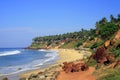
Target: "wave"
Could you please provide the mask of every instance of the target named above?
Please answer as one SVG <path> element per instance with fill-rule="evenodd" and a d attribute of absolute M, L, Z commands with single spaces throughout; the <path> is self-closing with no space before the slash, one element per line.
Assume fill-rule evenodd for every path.
<path fill-rule="evenodd" d="M 42 60 L 42 63 L 35 65 L 38 66 L 45 64 L 44 63 L 57 59 L 55 58 L 59 58 L 58 57 L 57 51 L 52 51 L 50 52 L 45 55 L 46 59 L 45 58 L 43 62 Z"/>
<path fill-rule="evenodd" d="M 37 50 L 40 51 L 46 51 L 48 50 L 42 49 Z"/>
<path fill-rule="evenodd" d="M 43 57 L 46 57 L 42 59 L 38 59 L 31 62 L 27 64 L 20 65 L 16 66 L 12 66 L 2 67 L 0 69 L 2 73 L 3 74 L 0 74 L 1 75 L 9 75 L 18 73 L 30 70 L 33 70 L 41 68 L 45 66 L 46 65 L 48 65 L 54 63 L 53 61 L 57 59 L 58 56 L 57 51 L 52 50 L 48 51 L 50 50 L 46 50 L 47 53 L 44 54 L 47 54 Z"/>
<path fill-rule="evenodd" d="M 48 50 L 44 49 L 40 49 L 37 51 L 47 52 L 51 53 L 55 52 L 59 52 L 56 50 Z"/>
<path fill-rule="evenodd" d="M 0 56 L 4 56 L 13 55 L 21 53 L 19 50 L 14 50 L 16 51 L 9 51 L 0 53 Z"/>

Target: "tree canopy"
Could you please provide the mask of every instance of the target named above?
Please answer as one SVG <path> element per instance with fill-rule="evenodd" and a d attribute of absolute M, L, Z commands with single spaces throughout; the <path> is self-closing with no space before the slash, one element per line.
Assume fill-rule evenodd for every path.
<path fill-rule="evenodd" d="M 88 30 L 82 29 L 80 31 L 76 32 L 72 32 L 61 34 L 56 35 L 42 36 L 37 37 L 33 39 L 33 43 L 36 47 L 37 44 L 37 46 L 42 45 L 46 45 L 48 46 L 54 43 L 56 43 L 53 45 L 59 44 L 63 43 L 61 42 L 68 43 L 73 41 L 76 42 L 77 40 L 77 43 L 75 43 L 78 48 L 83 42 L 87 40 L 87 39 L 92 40 L 96 37 L 98 37 L 104 40 L 107 39 L 108 39 L 119 29 L 118 25 L 120 24 L 120 15 L 119 13 L 116 19 L 113 15 L 110 15 L 110 19 L 108 22 L 107 18 L 104 17 L 100 20 L 96 22 L 95 27 L 97 28 Z"/>

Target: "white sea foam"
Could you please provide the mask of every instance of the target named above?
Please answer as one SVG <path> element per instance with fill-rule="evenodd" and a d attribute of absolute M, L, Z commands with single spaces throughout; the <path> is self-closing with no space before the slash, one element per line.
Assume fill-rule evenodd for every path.
<path fill-rule="evenodd" d="M 0 69 L 3 74 L 0 74 L 1 75 L 8 75 L 15 74 L 20 72 L 24 72 L 24 71 L 37 69 L 41 67 L 41 66 L 47 64 L 45 63 L 49 63 L 49 61 L 55 60 L 57 57 L 58 56 L 57 51 L 51 50 L 47 50 L 45 51 L 46 50 L 42 50 L 48 53 L 44 53 L 46 54 L 45 57 L 47 58 L 35 60 L 27 64 L 15 66 L 11 66 L 3 67 Z M 20 70 L 19 71 L 19 69 L 20 69 Z"/>
<path fill-rule="evenodd" d="M 37 50 L 40 51 L 46 51 L 48 50 L 42 49 Z"/>
<path fill-rule="evenodd" d="M 0 51 L 0 56 L 4 56 L 13 55 L 21 53 L 19 50 L 15 50 L 13 51 L 1 52 Z"/>
<path fill-rule="evenodd" d="M 42 62 L 34 66 L 39 66 L 44 64 L 45 63 L 53 60 L 58 57 L 58 56 L 57 52 L 59 51 L 51 50 L 47 50 L 44 52 L 49 52 L 45 55 L 46 59 L 42 60 Z"/>

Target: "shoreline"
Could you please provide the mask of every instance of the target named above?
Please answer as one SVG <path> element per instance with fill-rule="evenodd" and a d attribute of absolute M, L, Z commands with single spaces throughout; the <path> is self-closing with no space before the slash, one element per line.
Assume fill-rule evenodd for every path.
<path fill-rule="evenodd" d="M 60 64 L 61 66 L 63 62 L 71 62 L 79 60 L 81 60 L 85 57 L 84 56 L 83 50 L 79 51 L 81 50 L 69 49 L 49 49 L 52 50 L 57 50 L 58 52 L 58 58 L 59 58 L 56 62 L 55 64 L 52 64 L 45 68 L 38 69 L 34 70 L 30 70 L 23 73 L 19 75 L 19 78 L 26 78 L 30 77 L 31 74 L 38 74 L 40 72 L 44 72 L 44 71 L 49 69 L 50 68 L 54 66 L 59 66 L 59 71 L 60 69 Z M 88 51 L 87 50 L 89 56 L 90 55 L 92 54 Z"/>

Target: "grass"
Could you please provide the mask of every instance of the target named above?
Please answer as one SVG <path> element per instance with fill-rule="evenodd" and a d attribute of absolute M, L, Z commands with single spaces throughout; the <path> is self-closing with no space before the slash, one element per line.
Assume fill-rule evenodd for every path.
<path fill-rule="evenodd" d="M 75 48 L 78 43 L 77 41 L 70 41 L 72 42 L 67 42 L 60 47 L 62 48 Z"/>
<path fill-rule="evenodd" d="M 95 67 L 97 63 L 94 59 L 91 59 L 88 63 L 89 66 Z"/>
<path fill-rule="evenodd" d="M 102 73 L 97 74 L 97 73 L 96 71 L 96 75 L 99 75 L 97 80 L 120 80 L 120 69 L 118 68 L 115 69 L 111 68 L 110 69 L 106 69 L 101 71 Z"/>

